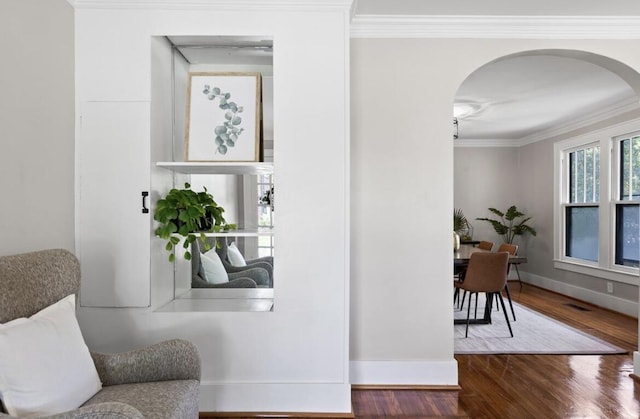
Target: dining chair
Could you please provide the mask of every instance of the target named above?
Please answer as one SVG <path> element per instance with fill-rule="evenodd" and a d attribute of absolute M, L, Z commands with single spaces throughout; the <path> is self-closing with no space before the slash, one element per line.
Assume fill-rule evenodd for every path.
<path fill-rule="evenodd" d="M 494 245 L 494 243 L 493 242 L 485 241 L 480 241 L 477 246 L 479 249 L 491 251 Z"/>
<path fill-rule="evenodd" d="M 491 306 L 494 298 L 499 300 L 501 304 L 511 337 L 513 337 L 513 333 L 507 313 L 502 293 L 507 280 L 507 273 L 509 262 L 509 252 L 479 252 L 471 254 L 465 277 L 464 282 L 455 282 L 454 287 L 470 292 L 469 302 L 475 293 L 477 302 L 477 293 L 483 292 L 487 294 L 487 310 L 491 311 Z M 469 303 L 467 311 L 465 338 L 468 337 L 471 304 Z"/>
<path fill-rule="evenodd" d="M 488 241 L 483 241 L 478 242 L 477 248 L 482 250 L 491 251 L 495 243 Z M 466 292 L 463 292 L 462 298 L 460 301 L 459 294 L 459 289 L 454 294 L 454 302 L 459 303 L 458 306 L 461 310 L 463 309 L 465 298 L 466 300 Z M 460 272 L 456 273 L 457 280 L 464 281 L 464 269 Z"/>
<path fill-rule="evenodd" d="M 509 243 L 502 243 L 498 248 L 497 252 L 507 252 L 514 257 L 517 253 L 518 245 L 513 244 Z M 514 321 L 516 321 L 515 311 L 514 310 L 510 293 L 509 286 L 507 281 L 505 285 L 505 289 Z M 511 264 L 509 264 L 507 271 L 507 278 L 510 271 Z"/>

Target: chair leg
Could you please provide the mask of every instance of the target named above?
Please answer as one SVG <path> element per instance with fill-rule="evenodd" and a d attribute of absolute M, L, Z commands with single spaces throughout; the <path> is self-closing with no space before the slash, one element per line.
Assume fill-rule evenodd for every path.
<path fill-rule="evenodd" d="M 518 264 L 514 264 L 514 266 L 516 270 L 519 283 L 520 289 L 521 291 L 522 287 L 522 283 L 521 278 L 519 273 Z"/>
<path fill-rule="evenodd" d="M 470 298 L 469 298 L 467 318 L 465 333 L 465 338 L 469 337 L 468 336 L 468 332 L 470 319 L 470 314 L 471 300 L 473 293 L 470 293 Z"/>
<path fill-rule="evenodd" d="M 509 288 L 508 284 L 509 283 L 505 284 L 505 289 L 508 300 L 513 317 L 513 321 L 516 321 L 515 311 L 514 310 L 511 297 Z"/>
<path fill-rule="evenodd" d="M 475 307 L 474 318 L 477 319 L 477 315 L 478 299 L 479 293 L 476 293 L 475 296 Z M 469 304 L 471 303 L 471 297 L 470 295 Z"/>
<path fill-rule="evenodd" d="M 460 310 L 462 310 L 464 308 L 464 304 L 466 297 L 467 291 L 465 290 L 464 289 L 461 302 L 460 306 Z"/>
<path fill-rule="evenodd" d="M 510 323 L 506 309 L 503 297 L 501 292 L 498 292 L 496 293 L 501 303 L 503 310 L 504 315 L 508 326 L 511 337 L 514 337 Z"/>

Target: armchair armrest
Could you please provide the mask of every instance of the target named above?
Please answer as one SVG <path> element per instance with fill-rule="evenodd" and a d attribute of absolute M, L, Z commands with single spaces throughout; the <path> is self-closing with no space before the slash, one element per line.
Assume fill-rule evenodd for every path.
<path fill-rule="evenodd" d="M 91 353 L 100 378 L 104 386 L 132 383 L 174 380 L 200 380 L 200 358 L 197 349 L 193 343 L 179 339 L 161 342 L 141 349 L 115 354 Z"/>
<path fill-rule="evenodd" d="M 82 407 L 77 409 L 59 414 L 39 418 L 42 419 L 111 419 L 115 418 L 124 419 L 144 419 L 144 416 L 136 409 L 128 404 L 117 402 L 104 402 Z M 1 413 L 0 414 L 0 418 L 5 419 L 17 419 L 16 417 Z"/>
<path fill-rule="evenodd" d="M 268 270 L 264 268 L 260 267 L 253 267 L 246 269 L 246 266 L 245 269 L 235 272 L 227 271 L 230 281 L 236 278 L 245 277 L 251 278 L 256 283 L 258 287 L 273 287 L 273 283 L 270 275 Z"/>
<path fill-rule="evenodd" d="M 232 265 L 227 262 L 222 262 L 225 268 L 228 273 L 239 273 L 246 272 L 252 269 L 256 268 L 260 268 L 266 270 L 268 274 L 269 278 L 273 278 L 273 267 L 270 263 L 262 261 L 253 262 L 249 263 L 245 266 L 238 267 Z M 269 286 L 273 286 L 272 281 L 269 281 Z M 257 284 L 260 285 L 260 283 Z"/>

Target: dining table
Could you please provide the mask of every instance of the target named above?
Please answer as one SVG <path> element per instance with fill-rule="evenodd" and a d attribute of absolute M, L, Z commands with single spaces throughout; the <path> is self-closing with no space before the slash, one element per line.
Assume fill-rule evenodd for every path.
<path fill-rule="evenodd" d="M 472 254 L 478 252 L 492 252 L 489 250 L 485 250 L 466 244 L 460 246 L 458 250 L 454 250 L 454 255 L 453 259 L 454 265 L 454 270 L 463 271 L 468 264 Z M 482 317 L 469 319 L 469 324 L 491 324 L 491 315 L 493 303 L 493 299 L 487 296 L 484 312 Z M 526 263 L 528 259 L 524 256 L 516 255 L 509 255 L 509 264 L 516 266 L 522 263 Z M 454 324 L 466 324 L 468 320 L 464 319 L 454 319 Z"/>

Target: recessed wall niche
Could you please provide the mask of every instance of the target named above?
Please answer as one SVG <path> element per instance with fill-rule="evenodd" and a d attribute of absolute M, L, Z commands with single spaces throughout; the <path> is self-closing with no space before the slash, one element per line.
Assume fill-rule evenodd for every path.
<path fill-rule="evenodd" d="M 218 246 L 234 244 L 246 261 L 274 257 L 274 203 L 263 201 L 267 191 L 273 191 L 273 148 L 274 143 L 273 120 L 273 41 L 271 37 L 257 36 L 157 36 L 152 43 L 152 68 L 155 64 L 154 50 L 170 48 L 170 68 L 152 71 L 152 103 L 156 103 L 156 97 L 166 103 L 164 107 L 158 104 L 152 106 L 152 115 L 163 115 L 170 119 L 170 141 L 162 141 L 166 148 L 152 157 L 154 169 L 165 180 L 152 188 L 158 191 L 160 199 L 172 187 L 182 187 L 186 181 L 196 193 L 205 189 L 213 195 L 217 204 L 225 209 L 224 216 L 227 222 L 236 224 L 238 229 L 222 234 L 209 234 L 209 242 L 218 241 Z M 260 125 L 259 133 L 260 161 L 243 163 L 185 162 L 189 73 L 259 73 L 261 86 Z M 270 283 L 261 282 L 261 275 L 250 272 L 246 275 L 238 274 L 236 266 L 229 268 L 229 286 L 238 277 L 254 279 L 256 289 L 243 286 L 229 288 L 225 285 L 212 287 L 200 281 L 206 278 L 202 257 L 196 257 L 191 261 L 183 260 L 178 249 L 174 269 L 174 299 L 158 311 L 273 311 L 274 277 L 273 272 L 269 272 Z M 167 136 L 166 132 L 158 132 L 158 136 Z M 163 120 L 161 124 L 167 127 L 167 122 Z M 167 64 L 160 59 L 161 66 Z"/>

